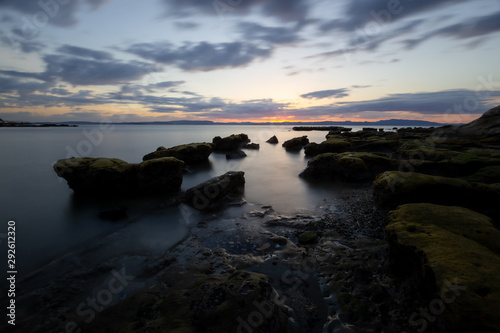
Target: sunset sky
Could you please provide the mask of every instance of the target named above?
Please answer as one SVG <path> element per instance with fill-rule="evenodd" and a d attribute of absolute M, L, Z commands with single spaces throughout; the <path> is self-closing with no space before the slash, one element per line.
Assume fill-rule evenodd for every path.
<path fill-rule="evenodd" d="M 241 121 L 292 121 L 418 119 L 450 123 L 471 121 L 500 102 L 500 0 L 265 0 L 1 0 L 0 5 L 0 118 L 12 121 L 113 121 L 119 122 L 184 120 Z"/>

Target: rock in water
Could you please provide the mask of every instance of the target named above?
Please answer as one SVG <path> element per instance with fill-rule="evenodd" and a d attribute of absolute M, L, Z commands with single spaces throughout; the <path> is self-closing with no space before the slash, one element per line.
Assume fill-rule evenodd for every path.
<path fill-rule="evenodd" d="M 304 147 L 306 157 L 307 156 L 315 156 L 324 153 L 340 153 L 354 150 L 352 144 L 343 138 L 329 137 L 327 140 L 319 144 L 315 143 L 310 143 Z"/>
<path fill-rule="evenodd" d="M 258 150 L 260 149 L 260 145 L 256 143 L 248 143 L 250 144 L 246 144 L 243 148 L 245 149 L 249 149 Z"/>
<path fill-rule="evenodd" d="M 240 149 L 250 141 L 246 134 L 236 134 L 238 135 L 233 134 L 233 135 L 223 138 L 219 136 L 213 138 L 214 150 L 221 152 L 228 152 L 238 150 Z"/>
<path fill-rule="evenodd" d="M 498 252 L 499 233 L 485 216 L 463 208 L 423 204 L 401 206 L 396 210 L 389 213 L 386 231 L 395 272 L 406 276 L 410 273 L 414 286 L 412 292 L 420 298 L 429 299 L 423 310 L 436 314 L 437 326 L 443 326 L 445 332 L 500 332 L 500 321 L 498 315 L 500 311 L 500 258 Z"/>
<path fill-rule="evenodd" d="M 231 171 L 221 176 L 213 178 L 186 191 L 184 202 L 198 210 L 209 210 L 219 208 L 232 200 L 231 195 L 240 193 L 243 191 L 245 182 L 244 172 L 240 171 Z"/>
<path fill-rule="evenodd" d="M 182 170 L 185 163 L 173 157 L 164 157 L 143 162 L 136 164 L 130 164 L 120 159 L 108 158 L 72 158 L 59 160 L 53 167 L 56 173 L 61 177 L 67 180 L 69 187 L 77 193 L 95 196 L 111 194 L 118 195 L 126 194 L 161 193 L 166 193 L 179 191 L 183 177 Z"/>
<path fill-rule="evenodd" d="M 310 179 L 329 179 L 356 182 L 371 180 L 375 178 L 379 173 L 388 170 L 393 170 L 398 169 L 399 161 L 375 154 L 360 152 L 344 153 L 339 154 L 333 153 L 327 153 L 318 155 L 309 161 L 307 167 L 300 175 L 305 178 Z"/>
<path fill-rule="evenodd" d="M 231 152 L 226 154 L 226 159 L 239 159 L 243 158 L 247 156 L 246 153 L 240 150 L 236 150 L 238 151 Z"/>
<path fill-rule="evenodd" d="M 159 158 L 166 157 L 174 157 L 188 164 L 193 164 L 200 163 L 206 161 L 212 152 L 214 148 L 214 144 L 210 143 L 193 143 L 189 144 L 186 144 L 173 147 L 170 148 L 160 147 L 154 152 L 148 154 L 143 157 L 143 161 Z"/>
<path fill-rule="evenodd" d="M 305 145 L 309 144 L 309 140 L 306 135 L 301 137 L 294 138 L 286 141 L 281 145 L 284 147 L 288 150 L 298 150 L 302 149 Z"/>
<path fill-rule="evenodd" d="M 274 144 L 280 143 L 279 142 L 276 136 L 274 136 L 272 137 L 265 142 L 269 143 Z"/>

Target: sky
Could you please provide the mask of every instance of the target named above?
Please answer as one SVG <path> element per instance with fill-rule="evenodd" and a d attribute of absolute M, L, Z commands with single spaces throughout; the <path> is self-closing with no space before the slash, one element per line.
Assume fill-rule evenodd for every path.
<path fill-rule="evenodd" d="M 350 121 L 373 121 L 385 119 L 414 119 L 451 123 L 469 122 L 500 103 L 500 0 L 175 0 L 0 0 L 0 116 L 3 120 L 40 122 L 89 121 L 135 122 L 140 121 L 205 120 L 221 122 Z"/>

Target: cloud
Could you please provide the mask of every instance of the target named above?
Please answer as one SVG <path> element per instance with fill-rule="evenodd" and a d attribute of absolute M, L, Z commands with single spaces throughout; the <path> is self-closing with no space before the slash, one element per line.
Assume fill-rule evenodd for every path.
<path fill-rule="evenodd" d="M 63 1 L 60 3 L 56 1 L 40 0 L 42 1 L 24 0 L 4 0 L 0 2 L 0 8 L 15 10 L 25 15 L 22 24 L 26 34 L 30 29 L 38 30 L 37 27 L 47 24 L 64 27 L 74 26 L 78 21 L 76 16 L 80 3 L 84 3 L 94 10 L 110 0 Z M 32 35 L 33 31 L 28 34 Z"/>
<path fill-rule="evenodd" d="M 424 35 L 423 37 L 414 39 L 408 39 L 404 41 L 407 49 L 411 49 L 428 40 L 437 37 L 445 37 L 457 39 L 464 39 L 487 36 L 487 35 L 500 32 L 500 11 L 489 15 L 474 18 L 462 23 L 453 24 L 442 28 L 436 29 Z M 473 42 L 470 46 L 472 48 L 475 46 Z"/>
<path fill-rule="evenodd" d="M 343 18 L 345 19 L 337 19 L 322 27 L 327 30 L 340 29 L 347 32 L 353 31 L 359 28 L 362 28 L 371 22 L 374 22 L 383 25 L 387 24 L 418 14 L 434 10 L 442 7 L 455 5 L 459 3 L 470 2 L 474 0 L 443 0 L 439 1 L 433 0 L 405 1 L 393 0 L 365 0 L 361 1 L 348 1 Z"/>
<path fill-rule="evenodd" d="M 310 99 L 322 99 L 331 97 L 338 98 L 349 96 L 349 92 L 350 90 L 346 88 L 339 88 L 341 89 L 326 90 L 310 92 L 310 93 L 300 95 L 300 97 Z"/>
<path fill-rule="evenodd" d="M 163 81 L 165 82 L 161 82 L 147 85 L 146 88 L 149 89 L 161 89 L 173 87 L 181 85 L 185 83 L 185 81 Z"/>
<path fill-rule="evenodd" d="M 25 53 L 40 52 L 44 47 L 45 49 L 45 44 L 40 42 L 26 39 L 22 35 L 22 30 L 18 28 L 12 28 L 9 34 L 3 33 L 5 32 L 0 31 L 0 42 L 16 51 L 20 50 Z"/>
<path fill-rule="evenodd" d="M 268 27 L 255 23 L 248 22 L 244 22 L 239 24 L 239 29 L 242 33 L 244 40 L 259 40 L 264 41 L 271 44 L 288 44 L 296 42 L 300 40 L 300 39 L 297 33 L 299 28 L 272 27 Z"/>
<path fill-rule="evenodd" d="M 183 46 L 176 48 L 169 43 L 146 43 L 134 44 L 127 49 L 128 52 L 139 56 L 145 59 L 165 64 L 171 64 L 187 71 L 210 71 L 218 69 L 229 68 L 243 67 L 258 59 L 263 59 L 269 57 L 271 53 L 271 49 L 261 48 L 251 44 L 239 42 L 224 43 L 212 44 L 207 42 L 191 43 L 185 43 Z"/>
<path fill-rule="evenodd" d="M 483 92 L 480 94 L 488 96 L 479 98 L 476 92 L 472 90 L 461 89 L 459 90 L 449 90 L 434 92 L 409 93 L 393 94 L 377 99 L 363 101 L 345 102 L 299 110 L 296 110 L 297 114 L 310 117 L 319 116 L 328 116 L 352 114 L 360 114 L 370 112 L 379 112 L 383 113 L 400 112 L 408 112 L 420 115 L 457 114 L 480 114 L 485 110 L 493 106 L 489 98 L 500 96 L 500 91 L 495 91 Z"/>
<path fill-rule="evenodd" d="M 166 7 L 166 16 L 183 17 L 199 14 L 210 16 L 218 16 L 223 17 L 226 15 L 246 15 L 253 11 L 258 13 L 267 17 L 271 17 L 284 22 L 306 22 L 310 6 L 308 0 L 275 0 L 271 1 L 263 0 L 217 0 L 213 1 L 199 0 L 185 0 L 181 1 L 161 0 Z"/>
<path fill-rule="evenodd" d="M 126 63 L 115 60 L 105 61 L 92 60 L 66 56 L 62 55 L 47 55 L 42 58 L 46 64 L 46 71 L 40 75 L 46 80 L 53 78 L 57 78 L 73 85 L 105 85 L 120 84 L 139 79 L 151 72 L 152 66 L 147 63 L 135 61 Z"/>
<path fill-rule="evenodd" d="M 57 49 L 58 52 L 73 56 L 92 59 L 101 61 L 104 60 L 112 60 L 113 58 L 111 54 L 107 52 L 99 51 L 81 47 L 69 45 L 63 45 Z"/>

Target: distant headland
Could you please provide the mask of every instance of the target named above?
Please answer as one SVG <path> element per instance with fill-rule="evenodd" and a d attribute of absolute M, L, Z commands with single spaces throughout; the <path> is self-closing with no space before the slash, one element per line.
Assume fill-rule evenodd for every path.
<path fill-rule="evenodd" d="M 372 122 L 364 121 L 323 121 L 317 122 L 313 121 L 297 122 L 219 122 L 209 121 L 189 120 L 167 121 L 143 122 L 109 122 L 110 124 L 123 125 L 253 125 L 294 126 L 298 125 L 319 126 L 414 126 L 425 127 L 451 125 L 449 124 L 419 120 L 390 119 L 388 120 L 381 120 Z M 25 122 L 9 122 L 0 120 L 0 127 L 75 127 L 79 125 L 93 125 L 100 124 L 103 122 L 72 121 L 63 123 L 57 122 L 52 123 L 40 122 L 35 123 Z"/>

